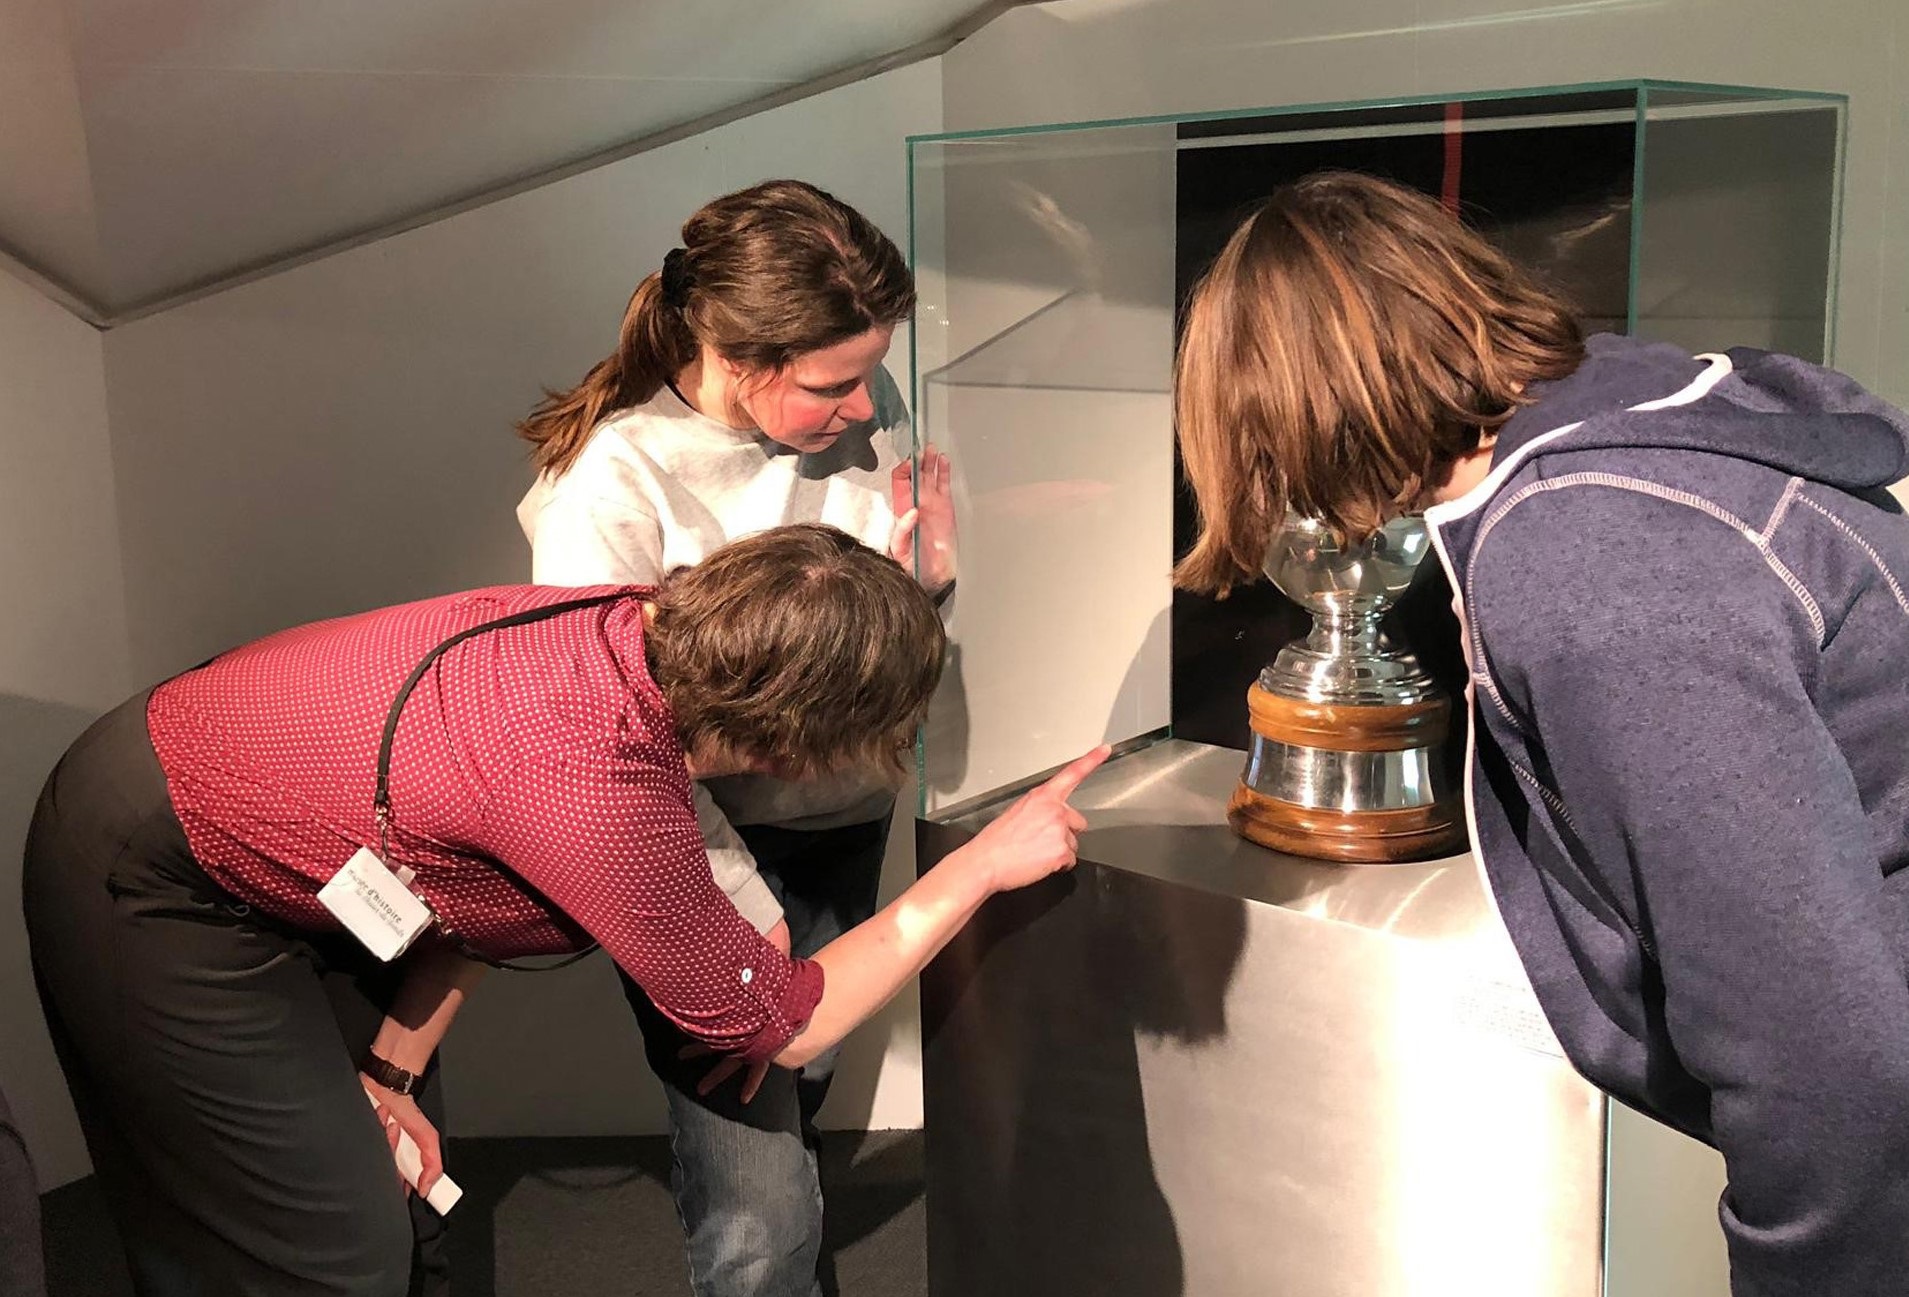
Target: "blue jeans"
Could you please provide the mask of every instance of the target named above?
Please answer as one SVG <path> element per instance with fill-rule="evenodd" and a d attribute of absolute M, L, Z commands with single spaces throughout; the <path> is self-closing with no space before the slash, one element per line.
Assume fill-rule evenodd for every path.
<path fill-rule="evenodd" d="M 751 1103 L 740 1103 L 740 1080 L 733 1077 L 705 1098 L 695 1088 L 715 1063 L 709 1056 L 680 1061 L 676 1054 L 691 1040 L 660 1014 L 627 975 L 622 984 L 643 1031 L 648 1062 L 663 1084 L 670 1109 L 673 1160 L 672 1187 L 685 1233 L 691 1284 L 696 1297 L 816 1297 L 834 1286 L 828 1260 L 821 1255 L 823 1215 L 813 1120 L 827 1093 L 837 1055 L 833 1049 L 796 1072 L 772 1066 Z M 832 830 L 802 831 L 763 826 L 738 827 L 764 878 L 785 909 L 795 955 L 812 955 L 840 934 L 869 917 L 875 907 L 889 821 L 883 820 Z"/>

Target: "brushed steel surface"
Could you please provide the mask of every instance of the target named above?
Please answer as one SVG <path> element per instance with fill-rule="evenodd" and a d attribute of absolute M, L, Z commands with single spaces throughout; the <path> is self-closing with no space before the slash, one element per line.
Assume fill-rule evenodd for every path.
<path fill-rule="evenodd" d="M 1559 1056 L 1469 857 L 1395 866 L 1336 866 L 1279 855 L 1240 840 L 1224 825 L 1223 806 L 1238 776 L 1238 753 L 1170 740 L 1109 762 L 1074 799 L 1089 819 L 1076 871 L 991 901 L 923 976 L 930 1283 L 936 1297 L 1093 1294 L 1097 1297 L 1389 1297 L 1597 1297 L 1601 1270 L 1605 1103 Z M 930 867 L 999 812 L 999 805 L 950 822 L 918 825 L 921 867 Z"/>

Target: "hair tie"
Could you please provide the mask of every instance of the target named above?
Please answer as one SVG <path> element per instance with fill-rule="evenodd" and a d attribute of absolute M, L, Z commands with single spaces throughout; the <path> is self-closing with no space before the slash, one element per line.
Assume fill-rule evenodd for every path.
<path fill-rule="evenodd" d="M 693 280 L 687 261 L 687 250 L 677 246 L 668 252 L 663 261 L 660 279 L 662 297 L 665 304 L 680 311 L 686 307 Z"/>

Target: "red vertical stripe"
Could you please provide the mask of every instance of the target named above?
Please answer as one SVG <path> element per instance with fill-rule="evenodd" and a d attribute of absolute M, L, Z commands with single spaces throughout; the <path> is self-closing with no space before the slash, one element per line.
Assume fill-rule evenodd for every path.
<path fill-rule="evenodd" d="M 1453 102 L 1445 105 L 1444 162 L 1441 192 L 1441 199 L 1447 210 L 1457 216 L 1460 205 L 1460 183 L 1462 171 L 1463 103 Z"/>

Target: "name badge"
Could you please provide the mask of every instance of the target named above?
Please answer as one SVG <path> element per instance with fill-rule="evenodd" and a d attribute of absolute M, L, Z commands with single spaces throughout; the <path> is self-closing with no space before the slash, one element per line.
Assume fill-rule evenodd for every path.
<path fill-rule="evenodd" d="M 434 918 L 428 906 L 368 848 L 360 848 L 318 893 L 318 899 L 333 916 L 380 960 L 388 962 L 403 954 Z"/>

